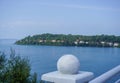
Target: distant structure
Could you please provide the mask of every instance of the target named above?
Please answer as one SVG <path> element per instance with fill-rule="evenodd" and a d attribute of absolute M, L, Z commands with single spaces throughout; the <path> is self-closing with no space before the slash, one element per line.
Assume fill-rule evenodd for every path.
<path fill-rule="evenodd" d="M 58 71 L 51 72 L 49 73 L 43 74 L 41 79 L 48 82 L 59 83 L 84 83 L 88 82 L 93 79 L 94 74 L 92 72 L 80 71 L 79 70 L 80 66 L 80 62 L 79 62 L 78 58 L 73 55 L 65 55 L 63 56 L 59 59 L 57 63 L 57 67 Z"/>

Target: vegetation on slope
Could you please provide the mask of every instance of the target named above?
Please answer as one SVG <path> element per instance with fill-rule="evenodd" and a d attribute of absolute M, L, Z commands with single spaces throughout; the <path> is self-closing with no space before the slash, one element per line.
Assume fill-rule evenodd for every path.
<path fill-rule="evenodd" d="M 46 33 L 48 34 L 43 34 L 31 36 L 26 37 L 23 39 L 19 40 L 15 42 L 16 44 L 27 45 L 48 45 L 63 46 L 93 46 L 108 47 L 120 47 L 120 36 L 108 35 L 101 35 L 89 36 L 79 35 L 75 35 L 67 34 L 69 35 L 59 34 L 52 34 Z"/>

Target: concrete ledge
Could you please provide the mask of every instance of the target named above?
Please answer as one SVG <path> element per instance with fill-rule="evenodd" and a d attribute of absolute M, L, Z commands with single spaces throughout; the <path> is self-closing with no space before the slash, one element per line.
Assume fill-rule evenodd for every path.
<path fill-rule="evenodd" d="M 58 71 L 53 71 L 55 72 L 51 72 L 49 73 L 43 74 L 41 79 L 45 81 L 57 83 L 82 83 L 87 82 L 93 79 L 94 74 L 91 72 L 81 71 L 80 70 L 78 74 L 68 75 L 70 74 L 63 74 Z"/>

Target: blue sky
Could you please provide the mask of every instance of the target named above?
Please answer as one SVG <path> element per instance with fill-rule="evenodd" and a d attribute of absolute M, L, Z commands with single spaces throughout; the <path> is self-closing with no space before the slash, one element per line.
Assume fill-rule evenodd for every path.
<path fill-rule="evenodd" d="M 97 35 L 101 34 L 116 35 L 120 35 L 120 0 L 0 0 L 0 38 L 5 38 L 3 39 L 12 38 L 17 39 L 24 38 L 25 36 L 37 34 L 47 33 L 64 34 L 71 34 L 90 35 Z"/>

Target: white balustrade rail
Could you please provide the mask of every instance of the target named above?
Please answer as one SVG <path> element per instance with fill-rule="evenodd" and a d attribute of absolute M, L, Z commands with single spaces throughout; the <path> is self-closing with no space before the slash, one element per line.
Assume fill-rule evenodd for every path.
<path fill-rule="evenodd" d="M 120 79 L 119 79 L 114 83 L 120 83 Z"/>
<path fill-rule="evenodd" d="M 120 73 L 120 65 L 118 65 L 118 66 L 114 68 L 103 74 L 89 82 L 90 83 L 104 83 L 112 77 L 119 73 Z"/>

